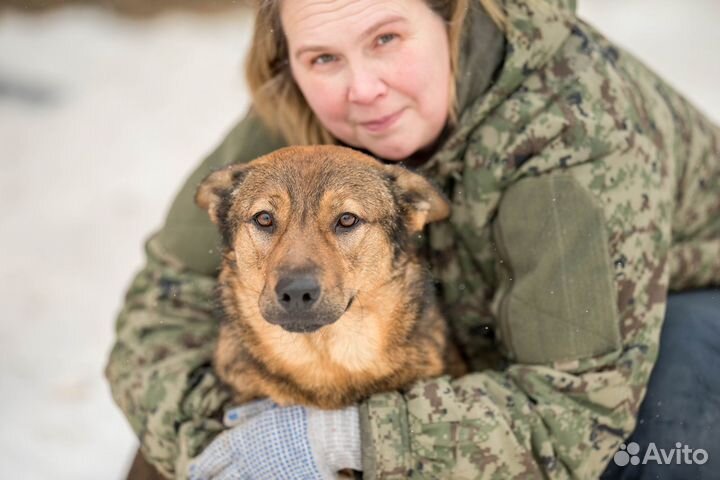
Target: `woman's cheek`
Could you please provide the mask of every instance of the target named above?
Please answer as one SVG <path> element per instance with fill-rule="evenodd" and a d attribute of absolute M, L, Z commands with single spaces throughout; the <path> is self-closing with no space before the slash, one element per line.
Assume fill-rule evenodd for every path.
<path fill-rule="evenodd" d="M 325 118 L 336 119 L 341 117 L 344 109 L 343 100 L 343 96 L 341 92 L 341 88 L 332 81 L 314 81 L 305 91 L 307 92 L 306 97 L 311 108 L 318 117 Z"/>
<path fill-rule="evenodd" d="M 436 75 L 435 71 L 437 67 L 434 62 L 430 62 L 426 56 L 419 56 L 415 51 L 403 52 L 402 61 L 393 62 L 394 69 L 389 70 L 394 80 L 392 85 L 404 95 L 411 98 L 416 99 L 418 95 L 422 93 L 425 88 L 435 87 L 433 79 Z"/>

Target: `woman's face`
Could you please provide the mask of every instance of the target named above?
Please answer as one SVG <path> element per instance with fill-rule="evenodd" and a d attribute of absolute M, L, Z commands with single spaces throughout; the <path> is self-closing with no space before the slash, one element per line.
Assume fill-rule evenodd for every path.
<path fill-rule="evenodd" d="M 421 0 L 283 0 L 281 10 L 282 25 L 287 38 L 292 74 L 309 105 L 323 126 L 344 143 L 366 149 L 387 160 L 401 160 L 431 144 L 437 139 L 447 120 L 449 107 L 450 65 L 447 31 L 443 19 L 435 13 Z"/>

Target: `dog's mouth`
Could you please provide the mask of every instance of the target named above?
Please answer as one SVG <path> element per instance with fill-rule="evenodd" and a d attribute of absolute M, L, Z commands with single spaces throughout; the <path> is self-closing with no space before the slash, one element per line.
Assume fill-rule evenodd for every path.
<path fill-rule="evenodd" d="M 313 324 L 303 323 L 297 322 L 299 323 L 293 323 L 281 325 L 282 328 L 287 331 L 293 333 L 310 333 L 314 332 L 327 325 L 328 324 Z"/>

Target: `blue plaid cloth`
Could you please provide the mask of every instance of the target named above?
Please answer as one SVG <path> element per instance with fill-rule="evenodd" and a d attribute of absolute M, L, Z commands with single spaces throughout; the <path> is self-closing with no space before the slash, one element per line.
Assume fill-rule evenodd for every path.
<path fill-rule="evenodd" d="M 267 480 L 274 479 L 313 480 L 323 478 L 316 464 L 308 438 L 307 410 L 302 407 L 280 407 L 269 401 L 261 401 L 231 410 L 226 416 L 226 422 L 236 425 L 216 438 L 191 464 L 189 470 L 189 479 L 194 480 L 216 479 L 215 480 L 239 479 Z"/>

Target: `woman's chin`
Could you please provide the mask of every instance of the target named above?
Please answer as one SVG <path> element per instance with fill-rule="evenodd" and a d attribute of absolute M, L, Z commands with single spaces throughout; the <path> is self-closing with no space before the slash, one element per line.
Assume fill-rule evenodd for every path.
<path fill-rule="evenodd" d="M 388 143 L 379 143 L 375 145 L 370 145 L 366 148 L 376 156 L 384 160 L 397 162 L 405 160 L 413 154 L 416 149 L 413 149 L 411 145 L 405 145 L 387 142 Z"/>
<path fill-rule="evenodd" d="M 374 156 L 383 160 L 397 162 L 403 161 L 412 155 L 419 149 L 414 145 L 415 141 L 409 141 L 411 136 L 400 132 L 396 132 L 390 135 L 384 137 L 374 136 L 358 136 L 354 138 L 348 138 L 343 140 L 342 137 L 338 137 L 347 145 L 357 148 L 369 151 Z"/>

